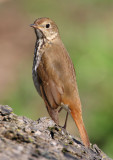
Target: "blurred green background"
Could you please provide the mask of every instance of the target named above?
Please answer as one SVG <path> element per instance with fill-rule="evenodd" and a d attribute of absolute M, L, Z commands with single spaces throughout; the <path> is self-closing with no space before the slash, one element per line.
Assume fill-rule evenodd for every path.
<path fill-rule="evenodd" d="M 103 151 L 111 157 L 113 157 L 113 0 L 87 0 L 85 1 L 79 0 L 20 0 L 0 0 L 0 104 L 7 104 L 12 107 L 16 114 L 26 116 L 35 120 L 43 116 L 48 116 L 44 103 L 35 90 L 32 79 L 32 68 L 33 56 L 35 41 L 35 35 L 33 29 L 29 27 L 29 24 L 33 23 L 34 20 L 40 17 L 48 17 L 54 20 L 58 25 L 61 37 L 66 47 L 69 52 L 75 67 L 78 86 L 83 108 L 83 115 L 86 128 L 92 143 L 96 143 Z M 68 127 L 67 130 L 74 135 L 79 135 L 73 121 L 70 116 L 68 123 Z M 65 117 L 65 111 L 60 112 L 60 124 L 63 125 Z"/>

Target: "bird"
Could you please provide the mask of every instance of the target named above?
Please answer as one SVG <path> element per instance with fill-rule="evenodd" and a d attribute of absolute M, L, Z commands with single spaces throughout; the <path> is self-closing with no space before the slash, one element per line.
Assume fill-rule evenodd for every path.
<path fill-rule="evenodd" d="M 90 147 L 90 142 L 84 124 L 82 116 L 82 110 L 80 98 L 78 91 L 74 66 L 68 52 L 65 47 L 60 37 L 59 30 L 57 26 L 54 21 L 49 18 L 43 17 L 35 20 L 33 24 L 29 26 L 33 27 L 36 35 L 36 40 L 34 54 L 32 72 L 33 81 L 36 89 L 39 94 L 43 99 L 45 103 L 48 112 L 53 121 L 58 125 L 59 125 L 59 120 L 58 116 L 60 111 L 63 109 L 65 109 L 67 113 L 64 128 L 66 128 L 68 113 L 71 115 L 79 131 L 81 139 L 83 143 L 86 147 Z"/>

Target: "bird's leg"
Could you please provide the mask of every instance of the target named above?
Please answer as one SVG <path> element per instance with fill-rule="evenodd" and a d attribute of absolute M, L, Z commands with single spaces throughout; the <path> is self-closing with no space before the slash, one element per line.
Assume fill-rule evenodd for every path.
<path fill-rule="evenodd" d="M 59 114 L 61 112 L 63 108 L 61 107 L 58 111 Z"/>
<path fill-rule="evenodd" d="M 68 117 L 68 113 L 67 111 L 65 122 L 63 128 L 66 129 Z"/>
<path fill-rule="evenodd" d="M 66 129 L 68 117 L 68 113 L 67 111 L 65 122 L 63 128 Z M 58 111 L 59 114 L 62 110 L 64 108 L 62 107 L 61 107 Z"/>

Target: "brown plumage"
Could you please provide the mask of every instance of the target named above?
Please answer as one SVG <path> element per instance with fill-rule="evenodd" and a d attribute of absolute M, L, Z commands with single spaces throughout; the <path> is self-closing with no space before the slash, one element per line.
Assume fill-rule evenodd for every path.
<path fill-rule="evenodd" d="M 60 38 L 58 29 L 56 25 L 53 21 L 48 18 L 38 18 L 31 26 L 35 29 L 36 37 L 36 41 L 34 57 L 33 68 L 33 76 L 34 84 L 38 92 L 42 97 L 46 105 L 48 112 L 51 117 L 55 122 L 55 123 L 59 124 L 58 115 L 58 111 L 60 106 L 67 110 L 70 113 L 76 124 L 80 133 L 81 138 L 84 144 L 85 145 L 89 147 L 90 143 L 89 142 L 88 136 L 86 132 L 82 118 L 81 104 L 78 92 L 76 80 L 74 67 L 68 53 L 63 44 Z"/>

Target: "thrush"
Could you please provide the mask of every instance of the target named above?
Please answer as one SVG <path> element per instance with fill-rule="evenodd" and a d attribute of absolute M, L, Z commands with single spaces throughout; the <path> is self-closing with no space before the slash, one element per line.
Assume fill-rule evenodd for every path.
<path fill-rule="evenodd" d="M 90 145 L 89 139 L 83 122 L 82 116 L 81 103 L 78 91 L 74 67 L 69 55 L 60 37 L 58 28 L 57 26 L 51 19 L 47 18 L 39 18 L 30 26 L 34 28 L 36 36 L 36 41 L 34 54 L 34 58 L 32 71 L 32 75 L 34 83 L 35 86 L 39 94 L 43 99 L 45 103 L 47 110 L 49 114 L 52 119 L 57 124 L 59 124 L 58 114 L 62 109 L 62 108 L 66 110 L 67 114 L 65 124 L 65 129 L 66 127 L 68 113 L 70 113 L 77 126 L 78 129 L 82 140 L 85 146 L 89 147 Z"/>

